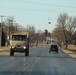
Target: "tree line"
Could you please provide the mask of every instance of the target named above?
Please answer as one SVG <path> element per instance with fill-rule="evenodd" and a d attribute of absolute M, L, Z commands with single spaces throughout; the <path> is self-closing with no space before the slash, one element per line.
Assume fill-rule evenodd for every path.
<path fill-rule="evenodd" d="M 37 43 L 42 43 L 45 39 L 45 37 L 50 36 L 52 36 L 52 38 L 56 39 L 59 44 L 61 44 L 63 42 L 65 44 L 65 48 L 69 47 L 68 46 L 68 44 L 75 44 L 76 46 L 76 16 L 73 17 L 68 15 L 67 13 L 60 13 L 58 16 L 58 17 L 57 21 L 56 26 L 51 34 L 46 28 L 44 31 L 40 30 L 36 31 L 36 27 L 35 29 L 34 25 L 29 25 L 27 24 L 26 28 L 21 25 L 20 26 L 17 22 L 16 24 L 15 21 L 14 17 L 7 17 L 7 19 L 6 20 L 2 22 L 2 38 L 3 36 L 2 41 L 3 39 L 6 43 L 7 37 L 7 36 L 15 32 L 22 31 L 28 31 L 30 35 L 30 45 L 34 44 L 37 45 L 39 44 Z M 3 40 L 2 43 L 4 43 Z M 51 31 L 51 28 L 50 29 Z"/>
<path fill-rule="evenodd" d="M 28 25 L 27 23 L 26 28 L 21 25 L 19 25 L 19 24 L 15 22 L 15 18 L 11 16 L 9 18 L 8 16 L 6 20 L 2 22 L 2 42 L 1 42 L 3 47 L 4 45 L 5 47 L 5 44 L 7 40 L 9 35 L 12 35 L 10 34 L 20 31 L 18 32 L 23 31 L 28 31 L 30 35 L 30 46 L 34 45 L 38 45 L 38 43 L 43 43 L 43 40 L 45 40 L 45 37 L 48 35 L 50 35 L 50 33 L 46 28 L 44 31 L 40 30 L 36 31 L 36 27 L 35 29 L 34 25 Z M 10 37 L 9 38 L 10 40 Z"/>

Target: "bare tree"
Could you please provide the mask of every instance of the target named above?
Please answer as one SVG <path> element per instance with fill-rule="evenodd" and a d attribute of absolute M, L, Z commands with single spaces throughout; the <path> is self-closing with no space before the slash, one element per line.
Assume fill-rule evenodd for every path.
<path fill-rule="evenodd" d="M 64 32 L 62 33 L 64 34 L 60 34 L 64 36 L 61 38 L 64 38 L 66 40 L 64 41 L 66 46 L 65 48 L 67 48 L 68 44 L 68 43 L 72 43 L 72 38 L 73 40 L 72 36 L 75 31 L 76 27 L 76 17 L 71 17 L 66 14 L 68 13 L 62 13 L 64 14 L 60 14 L 58 17 L 57 23 L 57 27 L 54 31 L 54 32 L 58 31 L 62 31 L 58 33 Z M 57 32 L 56 36 L 58 34 Z M 56 29 L 57 29 L 57 30 L 56 31 Z"/>
<path fill-rule="evenodd" d="M 57 27 L 53 30 L 52 35 L 52 37 L 56 40 L 58 44 L 62 44 L 60 43 L 63 42 L 65 39 L 63 33 L 63 31 L 61 27 Z"/>
<path fill-rule="evenodd" d="M 75 31 L 76 25 L 76 17 L 74 17 L 74 18 L 69 16 L 68 19 L 67 26 L 66 24 L 67 27 L 66 28 L 68 32 L 68 36 L 70 36 L 68 38 L 70 43 L 72 43 L 72 36 Z"/>
<path fill-rule="evenodd" d="M 14 17 L 10 16 L 8 17 L 7 18 L 4 23 L 5 23 L 5 25 L 7 26 L 7 30 L 6 28 L 7 32 L 6 30 L 8 36 L 10 31 L 10 35 L 13 31 L 13 25 Z"/>
<path fill-rule="evenodd" d="M 76 30 L 73 35 L 73 44 L 76 45 Z"/>
<path fill-rule="evenodd" d="M 17 23 L 15 23 L 15 21 L 14 17 L 10 16 L 8 17 L 7 18 L 4 22 L 5 26 L 4 24 L 4 27 L 3 27 L 6 34 L 6 36 L 8 36 L 10 40 L 10 34 L 20 31 L 25 31 L 25 28 Z"/>
<path fill-rule="evenodd" d="M 35 27 L 31 25 L 27 25 L 26 31 L 27 30 L 29 32 L 30 36 L 30 40 L 29 43 L 30 41 L 30 45 L 31 47 L 31 43 L 34 42 L 35 32 Z"/>
<path fill-rule="evenodd" d="M 68 18 L 68 17 L 67 13 L 64 13 L 59 15 L 57 23 L 59 24 L 57 24 L 59 28 L 60 26 L 62 28 L 65 40 L 66 47 L 67 49 L 68 43 L 66 32 L 66 26 Z"/>

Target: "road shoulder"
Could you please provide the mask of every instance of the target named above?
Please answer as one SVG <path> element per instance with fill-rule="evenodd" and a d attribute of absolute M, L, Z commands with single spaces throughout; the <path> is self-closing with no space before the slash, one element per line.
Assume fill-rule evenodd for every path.
<path fill-rule="evenodd" d="M 73 58 L 76 58 L 76 53 L 67 49 L 63 49 L 63 47 L 61 50 L 68 55 Z"/>

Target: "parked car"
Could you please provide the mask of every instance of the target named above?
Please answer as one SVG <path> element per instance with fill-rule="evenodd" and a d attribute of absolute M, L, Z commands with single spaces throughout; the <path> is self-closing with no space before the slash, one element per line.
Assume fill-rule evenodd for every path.
<path fill-rule="evenodd" d="M 49 53 L 52 51 L 54 51 L 58 53 L 58 46 L 55 44 L 51 44 L 49 49 Z"/>

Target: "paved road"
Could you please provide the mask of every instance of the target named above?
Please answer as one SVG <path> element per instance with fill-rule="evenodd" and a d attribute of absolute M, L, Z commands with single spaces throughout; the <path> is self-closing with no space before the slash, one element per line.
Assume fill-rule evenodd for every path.
<path fill-rule="evenodd" d="M 58 52 L 60 53 L 53 52 L 49 53 L 49 49 L 48 48 L 44 48 L 45 47 L 41 48 L 34 48 L 30 49 L 30 53 L 29 57 L 25 57 L 24 54 L 25 53 L 15 53 L 15 56 L 9 56 L 7 52 L 7 55 L 0 55 L 0 75 L 76 75 L 76 59 L 70 57 L 60 51 Z"/>

